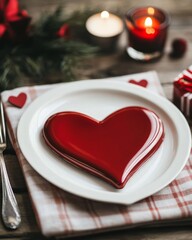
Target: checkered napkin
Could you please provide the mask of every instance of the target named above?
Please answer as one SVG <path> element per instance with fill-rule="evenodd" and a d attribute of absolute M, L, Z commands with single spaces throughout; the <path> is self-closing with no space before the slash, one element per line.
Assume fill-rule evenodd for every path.
<path fill-rule="evenodd" d="M 28 163 L 22 154 L 19 147 L 16 136 L 16 131 L 18 123 L 22 114 L 34 99 L 53 87 L 57 85 L 50 85 L 27 87 L 18 88 L 10 91 L 6 91 L 1 94 L 8 120 L 8 127 L 11 140 L 24 174 L 33 205 L 35 215 L 38 223 L 43 234 L 47 236 L 65 236 L 80 235 L 139 226 L 152 226 L 164 223 L 181 223 L 192 216 L 192 160 L 191 155 L 187 164 L 177 178 L 168 186 L 156 194 L 134 204 L 127 206 L 98 202 L 82 198 L 66 192 L 56 187 L 41 177 Z M 113 78 L 110 80 L 128 82 L 133 79 L 136 84 L 145 83 L 145 87 L 159 94 L 164 95 L 156 73 L 154 72 L 136 74 Z M 27 101 L 23 108 L 19 109 L 7 102 L 8 96 L 15 96 L 24 91 L 27 95 Z M 141 80 L 147 80 L 147 82 Z"/>

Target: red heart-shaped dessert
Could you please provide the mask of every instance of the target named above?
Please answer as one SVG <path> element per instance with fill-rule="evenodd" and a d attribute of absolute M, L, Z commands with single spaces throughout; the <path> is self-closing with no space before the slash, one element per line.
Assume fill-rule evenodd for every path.
<path fill-rule="evenodd" d="M 22 92 L 17 96 L 11 96 L 8 98 L 8 102 L 15 106 L 19 108 L 22 108 L 24 105 L 26 101 L 27 97 L 28 96 L 24 93 Z"/>
<path fill-rule="evenodd" d="M 77 166 L 87 170 L 92 173 L 108 181 L 118 188 L 122 188 L 133 174 L 157 149 L 163 140 L 164 134 L 163 126 L 162 122 L 155 113 L 145 108 L 139 107 L 126 107 L 111 114 L 103 120 L 101 121 L 96 120 L 84 114 L 76 112 L 63 112 L 57 113 L 48 118 L 43 129 L 43 135 L 48 146 L 65 159 Z"/>
<path fill-rule="evenodd" d="M 129 83 L 135 84 L 136 85 L 141 86 L 145 88 L 147 87 L 148 83 L 148 81 L 144 79 L 143 79 L 139 81 L 137 81 L 132 79 L 128 81 L 130 82 Z"/>

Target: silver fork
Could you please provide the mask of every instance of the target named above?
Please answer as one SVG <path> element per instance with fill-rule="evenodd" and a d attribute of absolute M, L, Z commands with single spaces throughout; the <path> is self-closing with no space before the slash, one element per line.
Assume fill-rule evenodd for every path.
<path fill-rule="evenodd" d="M 4 223 L 7 228 L 11 229 L 15 229 L 20 225 L 21 219 L 20 213 L 17 202 L 10 184 L 4 160 L 3 153 L 6 148 L 6 131 L 4 114 L 3 105 L 1 101 L 0 106 L 0 159 L 1 169 L 2 189 L 2 218 Z"/>

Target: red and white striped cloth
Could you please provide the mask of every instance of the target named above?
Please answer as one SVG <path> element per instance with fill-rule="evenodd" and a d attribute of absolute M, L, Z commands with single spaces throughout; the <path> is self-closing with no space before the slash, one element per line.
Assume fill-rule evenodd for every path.
<path fill-rule="evenodd" d="M 155 225 L 166 223 L 183 223 L 192 216 L 192 158 L 191 156 L 186 166 L 175 180 L 168 186 L 154 195 L 136 203 L 128 206 L 124 206 L 116 204 L 111 204 L 93 201 L 82 198 L 66 192 L 56 187 L 48 182 L 32 169 L 22 154 L 19 147 L 16 136 L 16 131 L 19 120 L 22 114 L 34 99 L 46 91 L 57 85 L 45 85 L 43 86 L 24 87 L 6 91 L 1 94 L 8 119 L 8 127 L 12 143 L 23 171 L 34 208 L 34 213 L 41 229 L 42 233 L 47 236 L 61 236 L 80 235 L 113 230 L 118 229 L 123 229 L 131 227 Z M 145 73 L 137 74 L 119 77 L 113 79 L 119 81 L 128 81 L 132 79 L 139 81 L 145 78 L 148 82 L 147 88 L 158 93 L 163 95 L 162 88 L 155 72 L 147 72 Z M 8 103 L 7 100 L 10 95 L 17 95 L 21 92 L 27 93 L 27 101 L 23 108 L 17 108 Z"/>

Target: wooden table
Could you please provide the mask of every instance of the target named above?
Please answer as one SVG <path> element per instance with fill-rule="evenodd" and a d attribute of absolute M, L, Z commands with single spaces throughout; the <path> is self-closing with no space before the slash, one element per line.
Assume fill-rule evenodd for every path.
<path fill-rule="evenodd" d="M 155 0 L 142 0 L 136 5 L 152 5 L 161 7 L 168 11 L 172 19 L 167 43 L 164 56 L 158 61 L 151 63 L 140 63 L 129 59 L 125 51 L 121 51 L 97 57 L 84 63 L 83 67 L 78 72 L 79 79 L 99 78 L 122 75 L 152 70 L 156 70 L 168 99 L 172 100 L 172 82 L 179 72 L 192 64 L 192 5 L 190 0 L 184 0 L 180 1 L 176 0 L 163 0 L 159 1 Z M 22 223 L 19 229 L 15 231 L 6 230 L 0 221 L 0 239 L 45 239 L 41 234 L 38 228 L 33 211 L 23 176 L 12 147 L 10 146 L 6 151 L 5 158 L 12 186 L 19 204 L 21 211 L 22 219 Z M 115 239 L 125 239 L 140 240 L 145 239 L 152 240 L 165 239 L 169 240 L 176 239 L 183 239 L 187 240 L 192 239 L 192 227 L 185 224 L 178 223 L 176 229 L 165 224 L 165 227 L 141 228 L 106 233 L 82 238 L 83 237 L 73 239 L 86 239 L 97 240 L 106 239 L 110 240 Z M 118 9 L 123 14 L 125 9 L 135 6 L 135 1 L 131 0 L 127 1 L 123 0 L 122 1 L 116 0 L 111 1 L 109 0 L 104 1 L 100 0 L 96 1 L 90 0 L 32 0 L 20 0 L 21 6 L 29 10 L 28 11 L 35 18 L 39 16 L 44 9 L 50 11 L 59 4 L 61 5 L 65 3 L 69 14 L 75 9 L 84 9 L 87 4 L 93 8 L 98 6 L 102 9 L 106 9 L 110 11 L 115 11 Z M 186 39 L 188 46 L 188 50 L 182 59 L 171 59 L 169 56 L 172 40 L 179 37 L 181 37 Z M 30 84 L 33 84 L 32 79 Z"/>

